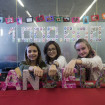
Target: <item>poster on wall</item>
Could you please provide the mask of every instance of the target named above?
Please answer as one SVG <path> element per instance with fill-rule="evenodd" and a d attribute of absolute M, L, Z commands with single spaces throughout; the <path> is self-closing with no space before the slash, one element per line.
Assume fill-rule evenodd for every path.
<path fill-rule="evenodd" d="M 28 23 L 32 23 L 33 21 L 33 17 L 27 17 L 26 19 L 25 17 L 25 22 Z"/>
<path fill-rule="evenodd" d="M 0 17 L 0 23 L 3 23 L 3 17 Z"/>
<path fill-rule="evenodd" d="M 63 22 L 70 22 L 70 17 L 63 17 Z"/>
<path fill-rule="evenodd" d="M 36 18 L 36 22 L 41 22 L 45 20 L 43 15 L 38 16 Z"/>
<path fill-rule="evenodd" d="M 84 16 L 83 19 L 83 24 L 89 24 L 89 16 Z"/>
<path fill-rule="evenodd" d="M 72 17 L 72 23 L 80 23 L 80 18 L 78 17 Z"/>
<path fill-rule="evenodd" d="M 10 18 L 5 18 L 6 24 L 14 23 L 13 17 L 8 17 Z"/>
<path fill-rule="evenodd" d="M 55 22 L 61 22 L 61 16 L 57 17 L 59 16 L 55 16 Z"/>
<path fill-rule="evenodd" d="M 46 16 L 45 18 L 46 22 L 50 22 L 54 21 L 54 17 L 52 16 Z"/>
<path fill-rule="evenodd" d="M 105 13 L 103 13 L 102 16 L 103 19 L 105 19 Z"/>
<path fill-rule="evenodd" d="M 17 25 L 23 24 L 22 23 L 22 18 L 18 17 L 20 18 L 16 18 Z"/>
<path fill-rule="evenodd" d="M 91 21 L 98 21 L 99 19 L 99 15 L 92 15 L 91 17 Z"/>

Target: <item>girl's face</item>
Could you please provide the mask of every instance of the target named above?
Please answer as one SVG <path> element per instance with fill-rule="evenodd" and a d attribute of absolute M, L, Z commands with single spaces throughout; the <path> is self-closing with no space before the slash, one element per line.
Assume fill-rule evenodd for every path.
<path fill-rule="evenodd" d="M 76 44 L 76 49 L 77 53 L 81 58 L 85 58 L 89 53 L 89 49 L 90 50 L 84 42 L 81 42 Z"/>
<path fill-rule="evenodd" d="M 29 46 L 27 49 L 27 55 L 28 59 L 32 60 L 30 61 L 35 61 L 37 59 L 38 55 L 38 49 L 34 46 Z"/>
<path fill-rule="evenodd" d="M 57 56 L 57 51 L 55 45 L 51 44 L 50 44 L 47 50 L 47 55 L 51 58 L 53 59 L 54 58 Z"/>

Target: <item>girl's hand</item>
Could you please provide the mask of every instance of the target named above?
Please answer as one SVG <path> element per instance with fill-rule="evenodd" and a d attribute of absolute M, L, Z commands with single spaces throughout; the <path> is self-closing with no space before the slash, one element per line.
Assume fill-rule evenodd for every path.
<path fill-rule="evenodd" d="M 67 65 L 64 70 L 63 72 L 63 76 L 67 78 L 67 77 L 72 76 L 72 75 L 74 72 L 73 73 L 76 62 L 76 60 L 71 60 Z"/>
<path fill-rule="evenodd" d="M 51 76 L 52 76 L 56 75 L 57 71 L 57 70 L 56 66 L 52 64 L 49 69 L 48 75 Z"/>
<path fill-rule="evenodd" d="M 34 71 L 34 67 L 36 66 L 30 66 L 29 69 L 30 72 L 33 72 Z"/>
<path fill-rule="evenodd" d="M 34 74 L 37 76 L 42 77 L 43 75 L 43 71 L 40 67 L 36 67 L 35 65 L 34 70 Z"/>

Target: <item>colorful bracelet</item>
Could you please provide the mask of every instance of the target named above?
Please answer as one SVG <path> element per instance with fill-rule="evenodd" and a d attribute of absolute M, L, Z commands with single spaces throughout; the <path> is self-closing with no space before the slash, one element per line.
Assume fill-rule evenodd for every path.
<path fill-rule="evenodd" d="M 33 69 L 34 69 L 38 66 L 34 66 Z"/>

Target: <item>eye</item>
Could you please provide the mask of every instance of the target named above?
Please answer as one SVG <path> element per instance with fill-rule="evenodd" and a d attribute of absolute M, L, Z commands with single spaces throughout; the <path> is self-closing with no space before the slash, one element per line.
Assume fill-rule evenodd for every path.
<path fill-rule="evenodd" d="M 56 49 L 57 48 L 52 48 L 50 49 L 49 47 L 47 51 L 49 52 L 51 51 L 55 51 Z"/>
<path fill-rule="evenodd" d="M 57 49 L 56 48 L 52 48 L 53 51 Z"/>
<path fill-rule="evenodd" d="M 85 47 L 83 47 L 82 50 L 85 50 Z"/>
<path fill-rule="evenodd" d="M 48 51 L 52 50 L 48 48 L 48 50 L 46 51 Z"/>
<path fill-rule="evenodd" d="M 75 49 L 79 52 L 81 50 L 79 49 Z"/>
<path fill-rule="evenodd" d="M 28 50 L 28 53 L 31 53 L 31 50 Z"/>
<path fill-rule="evenodd" d="M 33 50 L 34 53 L 39 51 L 37 51 L 37 50 Z"/>

